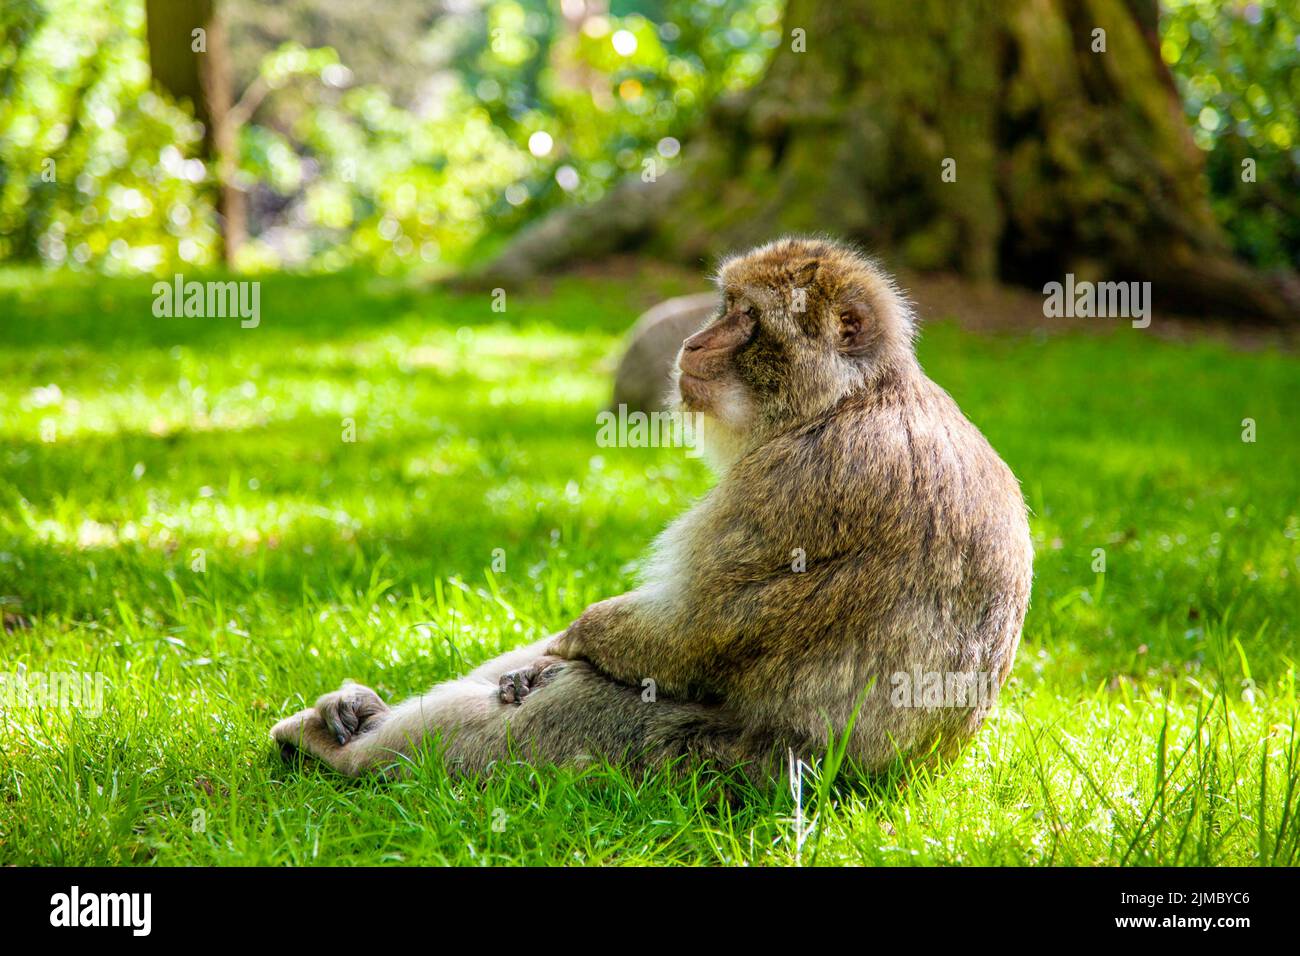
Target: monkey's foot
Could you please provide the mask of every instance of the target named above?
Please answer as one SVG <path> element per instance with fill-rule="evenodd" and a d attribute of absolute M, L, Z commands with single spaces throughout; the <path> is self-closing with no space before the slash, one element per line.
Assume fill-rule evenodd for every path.
<path fill-rule="evenodd" d="M 357 735 L 378 725 L 389 711 L 388 705 L 371 689 L 355 683 L 345 683 L 339 690 L 322 696 L 316 702 L 315 711 L 340 745 L 345 745 Z"/>
<path fill-rule="evenodd" d="M 558 657 L 544 656 L 535 660 L 525 667 L 508 672 L 499 678 L 499 699 L 506 704 L 519 704 L 532 692 L 539 689 L 549 683 L 561 672 L 566 661 Z"/>

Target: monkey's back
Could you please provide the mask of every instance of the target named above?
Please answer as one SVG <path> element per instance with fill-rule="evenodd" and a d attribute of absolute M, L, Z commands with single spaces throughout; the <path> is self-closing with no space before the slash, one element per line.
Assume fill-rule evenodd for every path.
<path fill-rule="evenodd" d="M 827 729 L 843 730 L 861 701 L 851 740 L 853 755 L 867 767 L 881 767 L 897 755 L 938 748 L 950 752 L 978 728 L 1010 671 L 1030 595 L 1032 548 L 1020 485 L 987 441 L 944 391 L 917 372 L 845 400 L 829 414 L 775 438 L 761 454 L 740 461 L 711 497 L 707 526 L 718 564 L 700 570 L 729 586 L 735 614 L 734 631 L 718 642 L 717 678 L 726 699 L 740 702 L 747 719 L 777 727 L 812 749 L 825 742 Z M 952 696 L 965 685 L 967 701 Z M 935 706 L 934 680 L 943 691 Z"/>

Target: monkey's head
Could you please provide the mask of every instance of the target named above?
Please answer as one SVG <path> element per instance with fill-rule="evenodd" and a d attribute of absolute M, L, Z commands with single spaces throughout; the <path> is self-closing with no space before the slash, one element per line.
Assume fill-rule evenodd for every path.
<path fill-rule="evenodd" d="M 725 461 L 776 431 L 818 416 L 855 391 L 873 386 L 892 372 L 915 364 L 912 348 L 913 325 L 910 309 L 890 277 L 863 255 L 835 241 L 795 237 L 781 239 L 723 261 L 715 278 L 722 298 L 719 312 L 703 329 L 684 341 L 678 360 L 678 387 L 684 411 L 704 413 L 707 442 Z"/>

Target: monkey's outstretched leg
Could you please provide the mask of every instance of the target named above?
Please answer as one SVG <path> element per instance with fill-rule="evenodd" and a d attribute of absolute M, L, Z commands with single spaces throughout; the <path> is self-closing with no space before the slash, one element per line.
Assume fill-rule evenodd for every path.
<path fill-rule="evenodd" d="M 428 731 L 449 730 L 461 722 L 488 717 L 478 705 L 496 692 L 502 673 L 521 667 L 540 656 L 549 638 L 490 659 L 463 678 L 438 685 L 425 695 L 400 706 L 397 723 L 382 740 L 393 749 L 382 753 L 375 733 L 395 712 L 371 689 L 349 682 L 339 690 L 321 696 L 314 706 L 282 720 L 270 732 L 287 759 L 295 749 L 307 752 L 344 774 L 357 775 L 379 764 L 396 762 L 413 749 L 401 735 L 409 734 L 417 744 L 425 737 L 425 728 L 418 725 L 426 717 Z M 348 746 L 363 736 L 366 742 Z M 497 713 L 504 718 L 504 706 Z"/>
<path fill-rule="evenodd" d="M 416 752 L 427 737 L 440 736 L 450 764 L 478 769 L 507 750 L 501 740 L 508 730 L 508 720 L 512 706 L 501 702 L 498 682 L 472 675 L 436 686 L 425 694 L 392 708 L 379 702 L 381 709 L 366 706 L 371 698 L 378 701 L 374 692 L 354 684 L 322 697 L 317 705 L 279 722 L 271 731 L 272 738 L 281 745 L 286 756 L 295 748 L 310 753 L 341 773 L 354 777 L 376 768 L 397 763 Z M 359 700 L 369 716 L 359 712 L 353 703 Z"/>
<path fill-rule="evenodd" d="M 310 752 L 344 774 L 354 776 L 395 763 L 415 753 L 427 738 L 438 738 L 446 766 L 458 772 L 485 771 L 495 761 L 515 758 L 535 763 L 577 765 L 601 757 L 629 768 L 684 758 L 689 764 L 704 760 L 721 768 L 747 762 L 756 755 L 757 739 L 743 732 L 735 719 L 717 708 L 665 699 L 644 699 L 639 689 L 616 684 L 581 661 L 548 662 L 535 670 L 546 678 L 533 683 L 522 703 L 508 703 L 501 684 L 503 675 L 515 674 L 540 657 L 543 642 L 496 658 L 465 677 L 438 685 L 426 694 L 388 710 L 371 692 L 352 684 L 322 698 L 316 707 L 281 721 L 271 732 L 275 741 Z"/>

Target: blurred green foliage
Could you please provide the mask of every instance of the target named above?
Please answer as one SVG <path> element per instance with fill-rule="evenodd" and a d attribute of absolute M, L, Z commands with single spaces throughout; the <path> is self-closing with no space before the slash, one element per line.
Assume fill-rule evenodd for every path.
<path fill-rule="evenodd" d="M 52 265 L 98 268 L 106 272 L 149 271 L 180 261 L 209 263 L 218 238 L 205 166 L 192 157 L 203 132 L 191 115 L 152 91 L 144 33 L 144 8 L 140 0 L 108 0 L 92 8 L 75 0 L 7 0 L 0 8 L 0 258 L 40 259 Z"/>
<path fill-rule="evenodd" d="M 242 264 L 253 269 L 309 264 L 330 270 L 363 260 L 386 272 L 402 264 L 436 263 L 459 253 L 484 226 L 483 212 L 507 186 L 528 171 L 523 151 L 459 88 L 448 89 L 437 112 L 422 117 L 392 102 L 387 92 L 375 86 L 349 86 L 350 74 L 331 49 L 310 50 L 290 43 L 264 58 L 258 80 L 277 101 L 276 124 L 247 123 L 242 130 L 240 171 L 262 230 L 242 251 Z"/>
<path fill-rule="evenodd" d="M 565 17 L 565 5 L 539 0 L 509 1 L 485 5 L 482 18 L 447 19 L 436 31 L 451 51 L 451 65 L 488 111 L 494 123 L 528 146 L 535 159 L 528 175 L 490 211 L 500 226 L 507 229 L 566 198 L 565 192 L 584 202 L 598 198 L 615 180 L 628 173 L 657 175 L 678 156 L 680 138 L 718 95 L 750 85 L 761 75 L 769 51 L 779 43 L 781 5 L 773 0 L 755 3 L 732 0 L 689 2 L 613 3 L 610 16 Z"/>
<path fill-rule="evenodd" d="M 1217 214 L 1240 255 L 1262 266 L 1293 266 L 1300 261 L 1300 27 L 1295 0 L 1255 0 L 1226 3 L 1215 0 L 1164 0 L 1161 52 L 1173 71 L 1198 145 L 1208 153 L 1207 164 Z M 1253 160 L 1253 180 L 1244 174 Z"/>
<path fill-rule="evenodd" d="M 568 0 L 454 0 L 442 12 L 398 3 L 383 26 L 363 31 L 343 0 L 293 0 L 261 13 L 243 0 L 227 0 L 234 36 L 236 95 L 253 117 L 241 131 L 239 178 L 249 197 L 251 239 L 241 251 L 240 265 L 252 269 L 295 267 L 333 270 L 361 261 L 385 273 L 410 267 L 453 268 L 558 203 L 595 200 L 621 176 L 662 172 L 677 160 L 682 139 L 714 99 L 754 83 L 780 37 L 781 0 L 616 0 L 601 14 Z M 72 0 L 7 0 L 0 19 L 0 257 L 112 273 L 214 265 L 219 257 L 212 170 L 200 158 L 200 133 L 187 104 L 174 104 L 150 86 L 142 0 L 110 0 L 92 7 Z M 1166 0 L 1161 49 L 1177 78 L 1198 144 L 1206 151 L 1217 211 L 1239 252 L 1260 265 L 1293 264 L 1300 256 L 1300 69 L 1296 16 L 1282 0 L 1222 5 L 1211 0 Z M 388 63 L 382 51 L 405 29 L 412 37 Z M 352 62 L 343 61 L 331 46 L 306 47 L 334 34 Z M 1242 181 L 1242 160 L 1255 161 L 1255 182 Z"/>
<path fill-rule="evenodd" d="M 291 41 L 267 52 L 236 98 L 256 108 L 241 131 L 239 177 L 249 196 L 253 239 L 241 250 L 240 265 L 253 269 L 293 266 L 333 269 L 361 260 L 386 273 L 406 266 L 456 264 L 492 232 L 506 232 L 573 194 L 590 201 L 627 170 L 665 169 L 677 154 L 680 135 L 717 94 L 752 83 L 778 37 L 780 5 L 732 0 L 615 4 L 608 16 L 566 16 L 561 5 L 536 0 L 460 4 L 457 12 L 437 18 L 419 44 L 429 76 L 406 103 L 376 85 L 354 85 L 352 73 L 329 47 L 311 50 Z M 141 0 L 114 0 L 90 10 L 70 0 L 22 0 L 4 7 L 0 73 L 6 95 L 0 113 L 0 256 L 112 272 L 210 265 L 217 259 L 212 172 L 198 158 L 201 132 L 183 110 L 151 90 Z M 298 12 L 278 10 L 291 34 L 307 33 L 308 6 L 290 4 Z M 55 179 L 41 179 L 46 158 L 54 159 Z"/>

